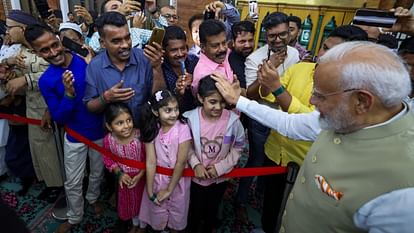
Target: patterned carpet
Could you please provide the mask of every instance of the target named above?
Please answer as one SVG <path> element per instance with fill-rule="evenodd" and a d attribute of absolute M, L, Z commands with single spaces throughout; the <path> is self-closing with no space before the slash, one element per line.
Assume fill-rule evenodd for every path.
<path fill-rule="evenodd" d="M 26 223 L 31 232 L 40 233 L 50 233 L 54 232 L 58 225 L 63 222 L 54 219 L 51 215 L 54 204 L 50 204 L 45 201 L 38 200 L 36 197 L 45 187 L 43 183 L 34 184 L 26 195 L 22 197 L 16 195 L 16 193 L 21 187 L 17 178 L 9 178 L 0 184 L 0 195 L 1 199 L 17 212 L 18 216 Z M 260 226 L 260 208 L 261 210 L 260 198 L 256 197 L 254 189 L 255 184 L 253 184 L 249 193 L 249 204 L 247 208 L 249 219 L 249 224 L 242 223 L 236 219 L 235 209 L 233 201 L 237 190 L 237 178 L 229 182 L 228 188 L 224 196 L 220 211 L 221 226 L 218 233 L 246 233 Z M 85 204 L 85 215 L 83 221 L 76 228 L 72 229 L 71 233 L 101 233 L 120 232 L 118 229 L 119 224 L 117 218 L 116 210 L 109 204 L 105 197 L 105 192 L 101 201 L 105 204 L 105 212 L 102 217 L 97 218 L 87 204 Z M 243 156 L 241 163 L 245 162 L 247 156 Z"/>

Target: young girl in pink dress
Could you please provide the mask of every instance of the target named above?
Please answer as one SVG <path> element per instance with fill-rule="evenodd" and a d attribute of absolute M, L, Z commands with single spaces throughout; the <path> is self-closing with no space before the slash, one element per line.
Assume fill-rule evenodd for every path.
<path fill-rule="evenodd" d="M 106 127 L 109 132 L 105 137 L 103 142 L 104 148 L 109 150 L 118 157 L 145 162 L 145 152 L 144 145 L 140 140 L 140 134 L 139 130 L 134 128 L 131 111 L 125 103 L 113 103 L 108 105 L 104 114 Z M 104 163 L 107 169 L 115 174 L 118 179 L 119 186 L 118 189 L 118 214 L 120 219 L 125 221 L 126 220 L 132 219 L 133 226 L 128 233 L 143 232 L 143 229 L 139 229 L 139 220 L 138 216 L 140 209 L 143 192 L 145 184 L 145 179 L 144 177 L 145 171 L 122 164 L 114 161 L 108 157 L 104 156 Z"/>
<path fill-rule="evenodd" d="M 183 169 L 187 166 L 187 159 L 188 153 L 191 143 L 191 136 L 190 129 L 180 116 L 178 104 L 176 97 L 168 90 L 163 90 L 155 93 L 141 111 L 141 125 L 142 141 L 145 142 L 146 153 L 146 185 L 144 193 L 139 217 L 141 221 L 151 226 L 154 230 L 159 231 L 169 228 L 171 232 L 180 232 L 186 228 L 190 193 L 190 178 L 182 176 Z M 169 176 L 155 173 L 156 166 L 159 166 L 173 169 L 173 175 Z"/>
<path fill-rule="evenodd" d="M 215 86 L 215 82 L 209 75 L 200 80 L 197 97 L 202 106 L 185 113 L 184 114 L 191 129 L 194 140 L 194 151 L 190 151 L 189 162 L 190 166 L 195 172 L 195 176 L 192 180 L 189 213 L 187 232 L 197 232 L 200 227 L 203 233 L 211 233 L 216 226 L 218 208 L 227 187 L 227 179 L 222 176 L 231 171 L 238 162 L 244 146 L 245 138 L 244 130 L 238 115 L 229 110 L 225 109 L 225 101 Z"/>

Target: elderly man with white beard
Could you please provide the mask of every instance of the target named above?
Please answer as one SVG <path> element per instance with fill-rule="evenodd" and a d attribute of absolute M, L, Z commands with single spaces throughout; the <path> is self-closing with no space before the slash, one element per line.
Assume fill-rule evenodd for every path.
<path fill-rule="evenodd" d="M 316 140 L 309 151 L 301 168 L 285 209 L 280 232 L 411 232 L 414 227 L 414 216 L 411 211 L 414 207 L 414 178 L 411 173 L 414 163 L 414 116 L 408 104 L 402 101 L 411 91 L 409 74 L 401 59 L 386 47 L 368 42 L 347 42 L 334 47 L 321 58 L 315 72 L 313 93 L 310 102 L 315 105 L 318 111 L 306 114 L 289 114 L 263 106 L 239 96 L 236 85 L 229 84 L 219 77 L 215 77 L 218 89 L 229 104 L 236 104 L 237 109 L 283 134 L 297 139 Z"/>

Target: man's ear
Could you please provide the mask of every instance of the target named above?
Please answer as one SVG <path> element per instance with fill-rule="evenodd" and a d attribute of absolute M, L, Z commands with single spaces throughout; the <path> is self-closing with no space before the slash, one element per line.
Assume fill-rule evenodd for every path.
<path fill-rule="evenodd" d="M 205 100 L 198 94 L 197 93 L 197 98 L 200 103 L 203 104 L 203 100 Z"/>
<path fill-rule="evenodd" d="M 374 101 L 374 96 L 369 92 L 362 90 L 360 90 L 355 93 L 356 99 L 356 103 L 355 107 L 356 111 L 358 114 L 362 114 L 367 112 L 373 107 Z"/>
<path fill-rule="evenodd" d="M 101 38 L 99 38 L 99 40 L 101 48 L 106 48 L 104 40 Z"/>

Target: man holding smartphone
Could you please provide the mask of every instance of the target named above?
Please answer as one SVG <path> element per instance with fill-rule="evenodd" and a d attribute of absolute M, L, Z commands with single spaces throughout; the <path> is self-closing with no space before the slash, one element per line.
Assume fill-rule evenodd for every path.
<path fill-rule="evenodd" d="M 39 80 L 39 87 L 43 97 L 47 104 L 52 119 L 58 123 L 66 126 L 98 144 L 102 144 L 102 139 L 104 135 L 103 128 L 103 121 L 101 116 L 89 112 L 84 104 L 82 100 L 85 90 L 86 85 L 85 78 L 87 64 L 84 59 L 74 53 L 65 50 L 61 42 L 47 26 L 39 25 L 31 25 L 26 28 L 25 35 L 26 40 L 30 42 L 33 49 L 38 55 L 50 63 L 48 68 Z M 64 143 L 64 163 L 66 179 L 64 184 L 68 205 L 67 220 L 60 225 L 56 231 L 58 233 L 66 233 L 77 224 L 81 223 L 84 212 L 84 200 L 82 190 L 82 183 L 85 172 L 86 160 L 89 155 L 90 161 L 90 168 L 88 188 L 86 198 L 98 216 L 103 213 L 103 206 L 97 201 L 100 194 L 100 186 L 103 176 L 103 161 L 100 154 L 96 151 L 67 134 L 65 134 Z"/>
<path fill-rule="evenodd" d="M 154 43 L 145 49 L 145 53 L 140 49 L 136 48 L 132 48 L 131 35 L 125 17 L 121 14 L 117 12 L 107 12 L 98 18 L 96 22 L 100 36 L 101 44 L 107 50 L 99 54 L 94 58 L 88 66 L 86 78 L 87 85 L 86 87 L 84 101 L 90 112 L 101 113 L 108 103 L 115 102 L 126 102 L 132 111 L 134 122 L 138 123 L 142 104 L 146 103 L 150 95 L 155 91 L 163 88 L 165 85 L 161 68 L 161 59 L 163 52 L 161 45 Z"/>

